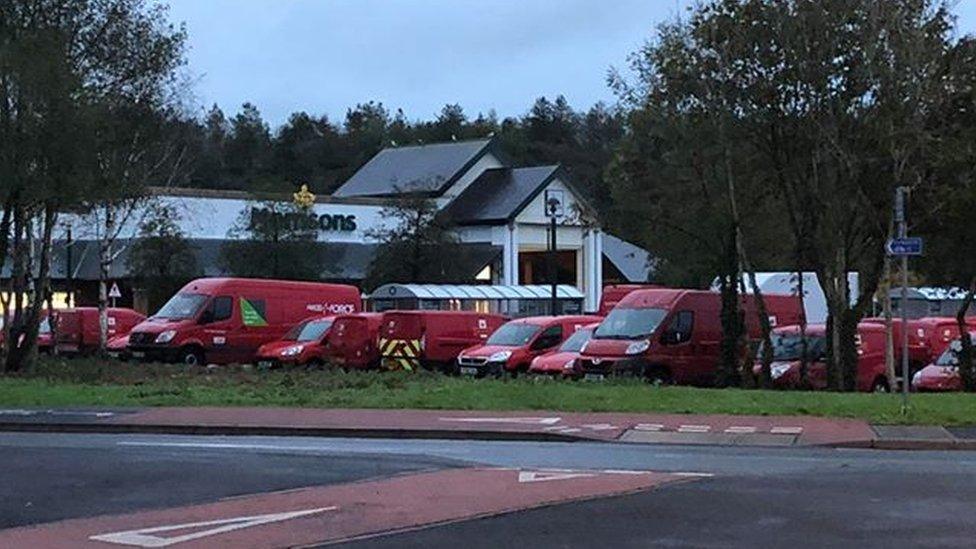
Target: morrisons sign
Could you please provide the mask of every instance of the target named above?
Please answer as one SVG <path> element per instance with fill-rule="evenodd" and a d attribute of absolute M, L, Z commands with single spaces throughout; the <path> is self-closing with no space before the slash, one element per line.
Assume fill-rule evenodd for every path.
<path fill-rule="evenodd" d="M 258 231 L 267 230 L 306 231 L 335 232 L 354 232 L 357 228 L 356 215 L 328 214 L 317 214 L 309 212 L 278 212 L 265 208 L 253 207 L 250 216 L 249 229 Z"/>

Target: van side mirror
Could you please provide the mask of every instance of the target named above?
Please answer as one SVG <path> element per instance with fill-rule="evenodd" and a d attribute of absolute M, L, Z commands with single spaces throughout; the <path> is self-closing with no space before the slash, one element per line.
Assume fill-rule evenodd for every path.
<path fill-rule="evenodd" d="M 668 329 L 661 334 L 660 340 L 662 344 L 668 345 L 672 345 L 682 343 L 686 338 L 686 334 L 679 330 Z"/>

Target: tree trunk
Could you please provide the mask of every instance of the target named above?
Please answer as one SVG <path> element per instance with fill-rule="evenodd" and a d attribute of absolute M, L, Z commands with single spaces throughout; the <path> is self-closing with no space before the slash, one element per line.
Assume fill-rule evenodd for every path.
<path fill-rule="evenodd" d="M 739 384 L 739 364 L 741 353 L 742 318 L 740 313 L 738 285 L 740 281 L 735 240 L 735 230 L 730 235 L 723 272 L 720 279 L 721 305 L 720 317 L 722 329 L 722 337 L 720 345 L 720 354 L 721 358 L 716 378 L 716 384 L 720 387 L 734 386 Z"/>
<path fill-rule="evenodd" d="M 893 391 L 897 386 L 897 376 L 895 360 L 895 351 L 892 308 L 891 289 L 892 257 L 885 253 L 880 287 L 883 297 L 883 314 L 885 330 L 885 370 L 889 388 Z M 893 215 L 889 221 L 887 239 L 893 238 L 895 228 Z"/>
<path fill-rule="evenodd" d="M 800 364 L 800 388 L 807 389 L 810 387 L 809 378 L 809 357 L 807 333 L 807 319 L 805 315 L 805 288 L 804 273 L 801 260 L 800 262 L 798 253 L 797 272 L 797 285 L 796 289 L 798 298 L 800 302 L 800 307 L 803 312 L 801 316 L 799 325 L 801 345 Z"/>
<path fill-rule="evenodd" d="M 976 276 L 972 276 L 966 296 L 956 314 L 956 320 L 960 335 L 961 348 L 959 354 L 959 371 L 965 390 L 970 391 L 976 390 L 976 363 L 974 355 L 973 342 L 970 333 L 970 329 L 966 321 L 966 315 L 976 296 Z"/>
<path fill-rule="evenodd" d="M 40 316 L 44 306 L 46 296 L 50 291 L 50 276 L 51 250 L 54 226 L 56 221 L 57 213 L 56 209 L 52 203 L 46 203 L 44 209 L 42 238 L 39 264 L 37 277 L 34 281 L 30 299 L 26 314 L 22 314 L 22 327 L 11 347 L 7 355 L 6 370 L 10 372 L 20 371 L 26 368 L 36 353 L 36 346 L 39 329 Z"/>
<path fill-rule="evenodd" d="M 105 353 L 108 336 L 108 282 L 112 262 L 113 244 L 115 229 L 115 222 L 113 209 L 111 205 L 105 204 L 105 231 L 99 247 L 99 294 L 98 301 L 99 323 L 99 354 Z"/>
<path fill-rule="evenodd" d="M 851 308 L 846 259 L 842 250 L 838 250 L 833 261 L 827 268 L 817 273 L 824 291 L 827 303 L 829 316 L 827 337 L 828 343 L 828 385 L 836 390 L 853 390 L 857 363 L 857 350 L 855 342 L 857 323 L 857 313 Z"/>
<path fill-rule="evenodd" d="M 761 373 L 760 386 L 764 389 L 768 389 L 772 387 L 771 368 L 771 364 L 773 361 L 773 351 L 771 338 L 772 326 L 763 295 L 756 281 L 755 271 L 750 267 L 747 272 L 753 289 L 753 294 L 756 301 L 757 313 L 761 331 L 762 344 L 761 346 L 762 352 L 760 356 L 761 364 Z"/>

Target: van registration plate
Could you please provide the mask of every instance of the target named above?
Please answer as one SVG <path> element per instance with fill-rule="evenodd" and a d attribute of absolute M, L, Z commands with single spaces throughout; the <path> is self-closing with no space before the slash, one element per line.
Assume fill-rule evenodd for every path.
<path fill-rule="evenodd" d="M 261 360 L 263 361 L 258 361 L 258 367 L 264 369 L 270 369 L 272 366 L 272 362 L 267 360 Z"/>
<path fill-rule="evenodd" d="M 584 376 L 584 380 L 589 381 L 602 381 L 606 378 L 604 374 L 594 373 L 586 373 Z"/>
<path fill-rule="evenodd" d="M 479 372 L 477 368 L 471 367 L 460 367 L 460 374 L 465 375 L 477 375 Z"/>
<path fill-rule="evenodd" d="M 145 356 L 145 352 L 141 351 L 133 351 L 131 355 L 135 358 L 144 358 Z"/>

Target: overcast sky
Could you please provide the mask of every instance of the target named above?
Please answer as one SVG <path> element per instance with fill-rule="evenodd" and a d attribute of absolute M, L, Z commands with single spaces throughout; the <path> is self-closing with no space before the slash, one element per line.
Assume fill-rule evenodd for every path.
<path fill-rule="evenodd" d="M 255 103 L 273 127 L 283 123 L 291 112 L 303 110 L 340 121 L 349 107 L 370 100 L 382 101 L 391 111 L 401 107 L 409 119 L 430 119 L 447 103 L 460 103 L 470 116 L 494 108 L 500 117 L 524 114 L 536 97 L 563 94 L 575 108 L 585 108 L 597 101 L 614 101 L 605 81 L 610 67 L 625 68 L 627 55 L 651 35 L 656 24 L 682 13 L 689 0 L 169 0 L 171 20 L 185 22 L 189 33 L 189 66 L 198 103 L 208 106 L 216 101 L 229 116 L 245 101 Z M 961 33 L 976 29 L 976 0 L 962 0 L 957 5 Z"/>

